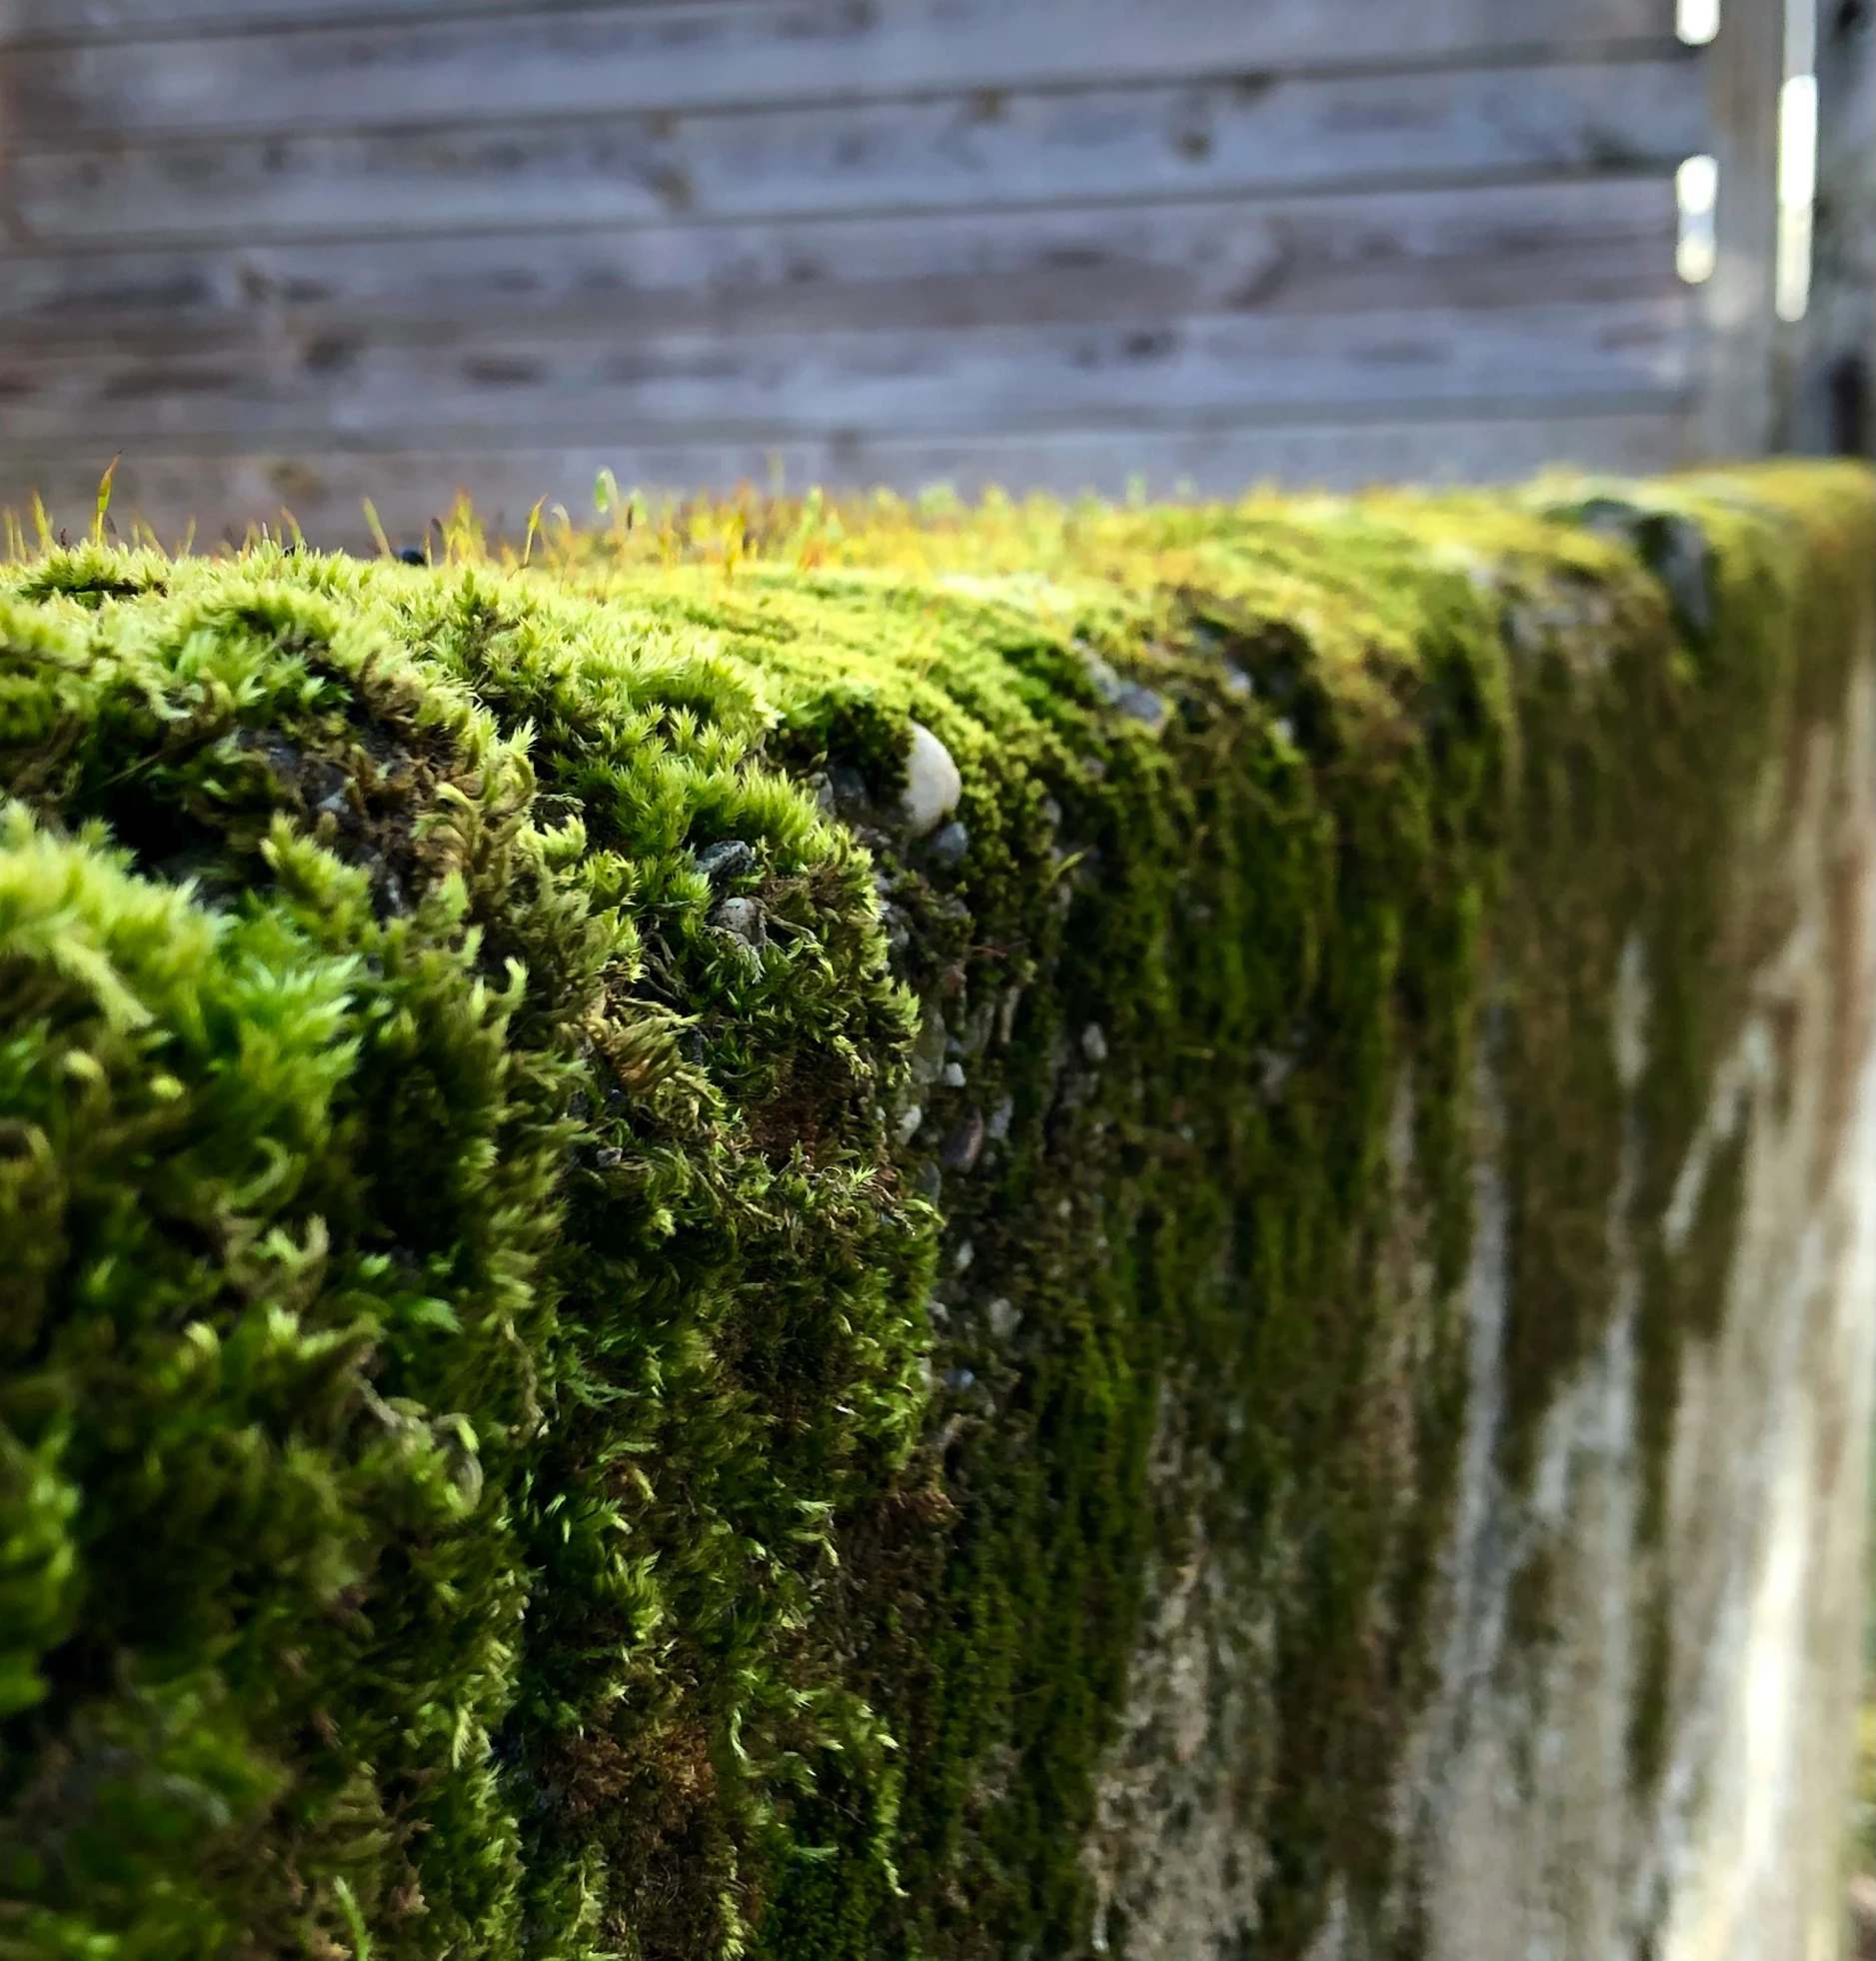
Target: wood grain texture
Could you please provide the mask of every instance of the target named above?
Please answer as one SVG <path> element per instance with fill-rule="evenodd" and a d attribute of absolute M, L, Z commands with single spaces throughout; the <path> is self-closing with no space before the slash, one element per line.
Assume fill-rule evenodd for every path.
<path fill-rule="evenodd" d="M 1703 447 L 1714 456 L 1749 456 L 1764 453 L 1775 433 L 1774 346 L 1777 337 L 1774 298 L 1778 102 L 1783 71 L 1784 12 L 1781 0 L 1725 0 L 1725 30 L 1715 43 L 1709 67 L 1714 135 L 1712 149 L 1719 165 L 1716 271 L 1704 291 Z"/>
<path fill-rule="evenodd" d="M 1620 180 L 1400 193 L 699 227 L 242 248 L 19 256 L 0 283 L 0 370 L 16 375 L 39 354 L 113 349 L 150 358 L 268 343 L 293 358 L 331 365 L 333 337 L 351 345 L 389 334 L 447 341 L 471 320 L 483 331 L 587 328 L 627 335 L 1091 321 L 1223 312 L 1320 313 L 1638 299 L 1673 291 L 1674 207 L 1666 182 Z"/>
<path fill-rule="evenodd" d="M 686 113 L 660 112 L 355 133 L 178 139 L 27 153 L 14 165 L 8 200 L 18 245 L 410 236 L 446 231 L 790 219 L 831 214 L 1263 194 L 1278 190 L 1438 180 L 1671 171 L 1707 140 L 1703 79 L 1697 63 L 1653 59 L 1345 76 L 1315 76 L 958 96 L 904 102 Z"/>
<path fill-rule="evenodd" d="M 1672 47 L 1670 0 L 636 0 L 507 8 L 477 0 L 0 0 L 0 483 L 96 484 L 91 456 L 127 452 L 121 484 L 158 511 L 236 520 L 286 493 L 325 513 L 372 493 L 422 515 L 458 480 L 488 497 L 583 496 L 600 462 L 655 483 L 729 483 L 780 458 L 797 479 L 1119 487 L 1131 476 L 1219 488 L 1262 475 L 1325 481 L 1518 475 L 1549 457 L 1649 468 L 1683 454 L 1691 405 L 1692 313 L 1672 274 L 1672 166 L 1709 137 L 1702 69 Z"/>
<path fill-rule="evenodd" d="M 1201 430 L 1138 429 L 1121 438 L 1085 431 L 1010 438 L 909 440 L 853 431 L 836 440 L 768 446 L 746 443 L 540 447 L 450 452 L 412 450 L 393 455 L 332 451 L 311 458 L 253 448 L 198 455 L 151 447 L 128 451 L 118 468 L 113 512 L 123 528 L 142 512 L 174 543 L 193 514 L 204 539 L 263 521 L 278 528 L 284 505 L 316 544 L 371 549 L 359 501 L 369 495 L 398 543 L 415 542 L 465 488 L 495 531 L 517 536 L 537 498 L 546 498 L 590 524 L 595 474 L 610 467 L 621 483 L 733 490 L 738 484 L 894 488 L 909 494 L 941 482 L 968 496 L 998 484 L 1062 494 L 1232 495 L 1260 481 L 1348 490 L 1366 483 L 1510 481 L 1556 464 L 1645 473 L 1687 461 L 1688 425 L 1684 411 L 1480 419 L 1377 418 L 1310 426 L 1246 427 L 1220 422 Z M 22 511 L 37 487 L 60 523 L 79 533 L 88 523 L 107 452 L 88 456 L 64 447 L 0 452 L 0 503 Z"/>
<path fill-rule="evenodd" d="M 525 10 L 516 0 L 0 0 L 0 44 L 63 44 L 218 33 L 328 27 L 365 22 L 376 24 L 556 11 L 591 11 L 596 0 L 526 0 Z M 597 0 L 598 4 L 629 8 L 673 4 L 673 0 Z"/>
<path fill-rule="evenodd" d="M 13 143 L 20 152 L 156 132 L 250 131 L 260 135 L 505 118 L 685 111 L 717 106 L 859 100 L 1025 87 L 1130 83 L 1501 56 L 1524 51 L 1672 44 L 1672 0 L 683 0 L 683 4 L 626 6 L 21 48 L 9 56 Z"/>
<path fill-rule="evenodd" d="M 322 431 L 391 444 L 450 429 L 470 445 L 527 431 L 657 441 L 821 439 L 843 429 L 876 427 L 906 434 L 1074 427 L 1119 431 L 1168 417 L 1328 415 L 1515 402 L 1527 406 L 1614 397 L 1664 402 L 1689 383 L 1685 301 L 1672 294 L 1648 300 L 1416 312 L 1204 316 L 1008 326 L 643 336 L 580 331 L 491 334 L 472 324 L 334 346 L 310 361 L 288 342 L 150 356 L 126 349 L 44 355 L 0 368 L 0 444 L 93 443 L 125 448 L 183 434 L 317 446 Z"/>

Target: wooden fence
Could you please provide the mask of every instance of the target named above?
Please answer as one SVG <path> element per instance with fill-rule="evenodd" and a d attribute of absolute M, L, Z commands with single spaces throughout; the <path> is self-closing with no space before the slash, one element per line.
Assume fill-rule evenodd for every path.
<path fill-rule="evenodd" d="M 290 506 L 309 531 L 356 531 L 362 494 L 407 532 L 463 485 L 507 524 L 542 494 L 584 505 L 600 465 L 640 483 L 808 482 L 1217 489 L 1257 478 L 1504 477 L 1559 460 L 1654 469 L 1707 444 L 1754 448 L 1764 253 L 1728 233 L 1710 336 L 1700 294 L 1675 277 L 1676 165 L 1711 148 L 1766 168 L 1762 60 L 1729 19 L 1710 60 L 1676 39 L 1673 0 L 615 0 L 606 6 L 415 0 L 0 0 L 0 502 L 36 487 L 81 519 L 101 468 L 121 450 L 120 493 L 170 527 L 193 511 L 214 529 Z M 1714 347 L 1732 354 L 1719 422 L 1705 380 Z M 1713 115 L 1732 34 L 1738 105 Z M 1737 16 L 1771 17 L 1773 0 L 1726 0 Z M 1744 199 L 1721 212 L 1753 233 Z"/>

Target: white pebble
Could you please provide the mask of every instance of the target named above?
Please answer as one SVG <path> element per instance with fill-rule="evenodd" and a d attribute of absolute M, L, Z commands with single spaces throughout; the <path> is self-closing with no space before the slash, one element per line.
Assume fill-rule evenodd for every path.
<path fill-rule="evenodd" d="M 956 766 L 942 743 L 926 726 L 912 723 L 912 740 L 907 766 L 907 781 L 902 797 L 902 812 L 915 838 L 931 834 L 957 806 L 961 793 L 961 778 Z"/>

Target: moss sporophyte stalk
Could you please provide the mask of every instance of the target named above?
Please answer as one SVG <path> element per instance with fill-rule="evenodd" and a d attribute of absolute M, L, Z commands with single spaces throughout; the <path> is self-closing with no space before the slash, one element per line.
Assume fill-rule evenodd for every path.
<path fill-rule="evenodd" d="M 1017 1957 L 1127 1951 L 1116 1751 L 1195 1753 L 1245 1850 L 1234 1884 L 1259 1957 L 1304 1956 L 1335 1893 L 1382 1949 L 1414 1951 L 1413 1853 L 1393 1793 L 1437 1660 L 1428 1638 L 1458 1467 L 1477 1069 L 1498 1082 L 1508 1223 L 1501 1470 L 1528 1479 L 1541 1413 L 1607 1322 L 1611 1169 L 1632 1118 L 1647 1529 L 1658 1531 L 1678 1356 L 1702 1338 L 1733 1230 L 1724 1163 L 1672 1235 L 1658 1228 L 1772 919 L 1741 911 L 1740 872 L 1777 847 L 1797 732 L 1834 715 L 1869 642 L 1873 496 L 1866 473 L 1820 466 L 1480 497 L 1166 507 L 715 507 L 676 521 L 415 568 L 261 545 L 211 560 L 86 544 L 0 567 L 0 1952 L 12 1961 L 169 1961 L 198 1956 Z M 1242 1630 L 1262 1691 L 1218 1695 L 1187 1739 L 1126 1725 L 1131 1663 L 1169 1589 L 1204 1565 L 1212 1626 Z M 1627 1096 L 1610 1025 L 1627 948 L 1646 957 L 1646 1068 Z M 1656 1653 L 1632 1712 L 1632 1776 L 1661 1774 Z M 1548 1612 L 1537 1557 L 1513 1590 L 1531 1640 Z"/>

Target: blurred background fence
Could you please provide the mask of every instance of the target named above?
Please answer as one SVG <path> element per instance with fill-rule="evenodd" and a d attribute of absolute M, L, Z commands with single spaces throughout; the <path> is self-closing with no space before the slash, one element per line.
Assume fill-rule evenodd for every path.
<path fill-rule="evenodd" d="M 514 527 L 541 494 L 583 509 L 600 466 L 643 485 L 862 484 L 1229 490 L 1250 481 L 1504 478 L 1554 462 L 1648 470 L 1705 454 L 1867 447 L 1872 268 L 1869 0 L 630 0 L 494 5 L 485 0 L 0 0 L 0 503 L 42 492 L 59 517 L 81 524 L 114 452 L 120 502 L 172 530 L 193 513 L 211 533 L 289 509 L 315 538 L 354 538 L 365 494 L 407 536 L 464 488 L 495 523 Z"/>

